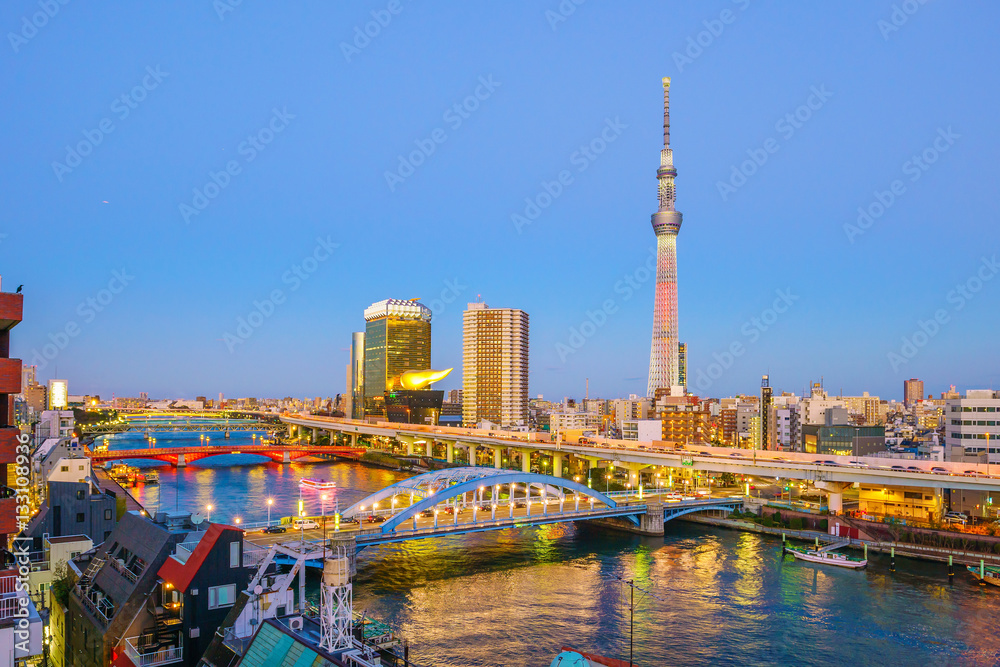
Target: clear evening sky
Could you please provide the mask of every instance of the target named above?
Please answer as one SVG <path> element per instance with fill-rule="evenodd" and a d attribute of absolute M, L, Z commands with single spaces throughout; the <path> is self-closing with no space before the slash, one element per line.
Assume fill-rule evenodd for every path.
<path fill-rule="evenodd" d="M 824 375 L 828 390 L 901 397 L 903 379 L 919 376 L 929 391 L 1000 385 L 997 349 L 1000 295 L 997 187 L 1000 8 L 989 2 L 581 2 L 296 2 L 98 3 L 10 0 L 0 7 L 2 92 L 2 288 L 25 287 L 25 320 L 13 331 L 11 355 L 41 365 L 40 378 L 68 377 L 71 392 L 163 397 L 325 395 L 343 392 L 350 333 L 363 328 L 362 309 L 383 298 L 421 297 L 434 308 L 433 366 L 457 368 L 440 388 L 461 387 L 461 311 L 480 294 L 490 306 L 522 308 L 531 316 L 531 394 L 582 396 L 587 376 L 592 397 L 645 392 L 654 285 L 643 269 L 654 243 L 655 176 L 662 139 L 662 77 L 671 76 L 672 145 L 678 172 L 680 333 L 689 346 L 690 388 L 703 396 L 755 392 L 765 372 L 778 390 L 798 391 Z"/>

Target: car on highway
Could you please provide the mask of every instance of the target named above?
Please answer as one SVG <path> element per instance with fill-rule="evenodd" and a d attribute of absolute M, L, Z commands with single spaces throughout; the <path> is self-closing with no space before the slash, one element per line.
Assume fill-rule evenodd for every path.
<path fill-rule="evenodd" d="M 316 521 L 309 519 L 294 519 L 292 526 L 294 530 L 302 530 L 317 529 L 321 527 Z"/>
<path fill-rule="evenodd" d="M 922 472 L 922 469 L 918 467 L 914 466 L 911 466 L 907 467 L 908 472 L 909 471 Z"/>
<path fill-rule="evenodd" d="M 931 472 L 938 473 L 947 473 L 949 472 L 945 469 L 941 467 L 936 467 L 936 466 L 931 468 Z"/>
<path fill-rule="evenodd" d="M 851 460 L 846 464 L 852 467 L 858 467 L 867 468 L 868 464 L 862 461 L 858 460 Z"/>
<path fill-rule="evenodd" d="M 980 473 L 976 470 L 966 470 L 965 472 L 964 470 L 964 475 L 979 476 Z"/>
<path fill-rule="evenodd" d="M 707 497 L 711 495 L 711 494 L 710 490 L 706 489 L 698 489 L 695 491 L 695 495 L 699 497 Z"/>
<path fill-rule="evenodd" d="M 429 518 L 434 516 L 434 509 L 432 508 L 428 508 L 423 510 L 418 514 L 422 517 Z"/>
<path fill-rule="evenodd" d="M 347 518 L 343 518 L 341 519 L 341 523 L 353 524 L 359 524 L 359 519 L 355 516 L 354 516 Z"/>
<path fill-rule="evenodd" d="M 682 496 L 682 500 L 686 501 L 697 500 L 696 496 L 686 495 Z"/>
<path fill-rule="evenodd" d="M 287 526 L 283 525 L 272 525 L 264 528 L 261 532 L 268 534 L 285 533 L 287 530 Z"/>
<path fill-rule="evenodd" d="M 906 469 L 902 466 L 898 465 L 892 465 L 890 469 L 892 470 L 903 471 Z"/>
<path fill-rule="evenodd" d="M 668 501 L 680 501 L 682 498 L 682 494 L 675 492 L 672 492 L 665 494 L 664 498 Z"/>
<path fill-rule="evenodd" d="M 371 514 L 365 517 L 365 521 L 368 523 L 380 523 L 385 522 L 386 518 L 384 516 Z"/>
<path fill-rule="evenodd" d="M 739 453 L 734 452 L 729 454 L 730 457 L 739 458 L 745 458 L 743 455 Z"/>

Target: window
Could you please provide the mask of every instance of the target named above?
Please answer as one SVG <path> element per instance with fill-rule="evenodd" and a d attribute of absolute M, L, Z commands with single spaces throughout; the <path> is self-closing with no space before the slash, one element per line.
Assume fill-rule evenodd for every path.
<path fill-rule="evenodd" d="M 240 566 L 240 544 L 237 540 L 230 543 L 230 567 L 235 568 Z"/>
<path fill-rule="evenodd" d="M 68 472 L 69 468 L 69 466 L 61 466 L 60 471 L 63 472 Z"/>
<path fill-rule="evenodd" d="M 83 513 L 77 513 L 76 516 L 76 521 L 77 523 L 81 523 L 85 521 L 85 514 Z"/>
<path fill-rule="evenodd" d="M 110 509 L 105 509 L 104 512 L 104 519 L 107 520 L 112 520 L 112 510 Z"/>
<path fill-rule="evenodd" d="M 84 498 L 85 491 L 81 489 L 82 490 L 77 490 L 76 495 L 77 500 L 83 500 Z"/>
<path fill-rule="evenodd" d="M 221 586 L 209 587 L 208 591 L 209 595 L 209 609 L 214 609 L 232 606 L 235 601 L 235 584 Z"/>

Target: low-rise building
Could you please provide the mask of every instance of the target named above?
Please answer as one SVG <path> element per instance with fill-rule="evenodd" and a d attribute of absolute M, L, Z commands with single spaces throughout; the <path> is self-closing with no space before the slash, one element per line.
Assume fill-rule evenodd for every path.
<path fill-rule="evenodd" d="M 967 455 L 986 454 L 989 463 L 1000 463 L 1000 391 L 988 390 L 967 390 L 965 398 L 945 399 L 946 443 L 949 449 L 962 447 Z"/>

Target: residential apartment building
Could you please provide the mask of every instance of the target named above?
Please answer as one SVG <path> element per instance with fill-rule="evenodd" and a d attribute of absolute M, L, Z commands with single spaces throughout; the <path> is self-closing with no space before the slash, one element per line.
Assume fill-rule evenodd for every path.
<path fill-rule="evenodd" d="M 486 421 L 508 428 L 528 425 L 529 337 L 529 315 L 522 310 L 507 308 L 491 308 L 483 302 L 469 303 L 463 314 L 463 420 L 466 425 L 473 425 Z"/>
<path fill-rule="evenodd" d="M 947 449 L 962 448 L 967 456 L 986 454 L 990 463 L 1000 463 L 1000 391 L 986 390 L 967 390 L 965 398 L 945 399 L 946 441 Z"/>

